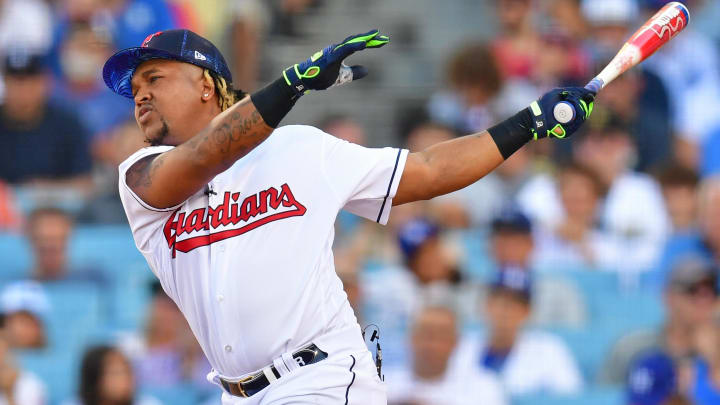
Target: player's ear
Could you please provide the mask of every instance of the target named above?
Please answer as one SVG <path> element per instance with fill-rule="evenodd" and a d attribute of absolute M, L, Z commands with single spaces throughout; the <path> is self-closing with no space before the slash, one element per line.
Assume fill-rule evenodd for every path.
<path fill-rule="evenodd" d="M 203 102 L 207 102 L 211 100 L 215 94 L 216 88 L 215 90 L 215 85 L 210 75 L 204 72 L 201 85 L 202 86 L 201 91 L 201 99 Z"/>

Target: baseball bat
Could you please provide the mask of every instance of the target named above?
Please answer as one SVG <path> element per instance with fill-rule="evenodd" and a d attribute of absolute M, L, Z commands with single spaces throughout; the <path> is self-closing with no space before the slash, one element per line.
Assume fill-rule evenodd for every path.
<path fill-rule="evenodd" d="M 679 2 L 670 2 L 665 5 L 628 39 L 620 50 L 603 70 L 584 87 L 597 93 L 616 78 L 627 70 L 640 63 L 650 56 L 667 43 L 686 27 L 689 22 L 689 12 L 685 5 Z M 553 113 L 558 122 L 565 123 L 571 121 L 575 113 L 574 109 L 569 102 L 559 102 L 555 107 Z"/>

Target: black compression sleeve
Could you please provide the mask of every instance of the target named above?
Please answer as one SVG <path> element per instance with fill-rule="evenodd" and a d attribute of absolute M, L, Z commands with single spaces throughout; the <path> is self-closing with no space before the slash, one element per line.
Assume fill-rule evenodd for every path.
<path fill-rule="evenodd" d="M 529 109 L 524 109 L 515 115 L 500 123 L 492 127 L 487 130 L 496 144 L 504 159 L 506 159 L 532 139 L 532 118 Z"/>
<path fill-rule="evenodd" d="M 293 107 L 298 97 L 286 83 L 282 77 L 251 95 L 251 99 L 257 110 L 267 125 L 273 128 L 277 127 L 281 121 Z"/>

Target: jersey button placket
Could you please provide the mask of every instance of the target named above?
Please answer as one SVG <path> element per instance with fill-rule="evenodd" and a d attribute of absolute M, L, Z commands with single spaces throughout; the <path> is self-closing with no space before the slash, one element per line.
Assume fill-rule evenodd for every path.
<path fill-rule="evenodd" d="M 228 353 L 230 353 L 232 350 L 232 346 L 228 345 L 227 344 L 224 348 L 224 350 Z"/>

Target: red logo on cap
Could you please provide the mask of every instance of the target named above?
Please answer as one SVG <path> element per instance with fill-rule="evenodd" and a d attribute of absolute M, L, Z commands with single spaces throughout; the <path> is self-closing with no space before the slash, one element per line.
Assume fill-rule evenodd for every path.
<path fill-rule="evenodd" d="M 146 37 L 141 46 L 142 47 L 148 47 L 149 43 L 153 38 L 162 34 L 162 31 L 159 31 Z"/>

